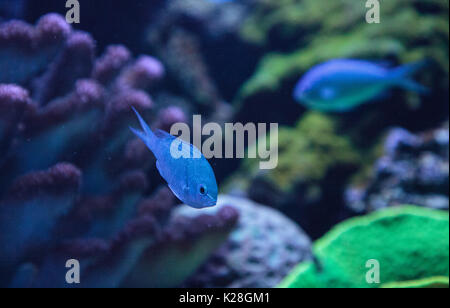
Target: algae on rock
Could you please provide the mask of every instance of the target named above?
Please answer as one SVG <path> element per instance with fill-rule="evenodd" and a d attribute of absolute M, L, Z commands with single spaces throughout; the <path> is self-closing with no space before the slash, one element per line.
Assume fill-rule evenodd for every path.
<path fill-rule="evenodd" d="M 317 112 L 309 112 L 300 120 L 295 128 L 284 127 L 280 128 L 278 138 L 278 164 L 275 169 L 267 170 L 259 170 L 259 160 L 251 159 L 246 159 L 241 168 L 229 181 L 228 190 L 244 190 L 252 200 L 277 208 L 299 223 L 313 238 L 320 236 L 336 223 L 347 217 L 342 210 L 344 206 L 342 196 L 349 176 L 360 167 L 362 159 L 352 143 L 347 137 L 339 135 L 339 128 L 334 118 Z M 324 210 L 328 213 L 327 217 L 323 217 Z"/>

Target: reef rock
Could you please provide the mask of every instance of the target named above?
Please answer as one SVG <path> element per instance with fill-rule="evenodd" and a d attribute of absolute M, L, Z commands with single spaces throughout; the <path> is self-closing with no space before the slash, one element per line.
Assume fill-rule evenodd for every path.
<path fill-rule="evenodd" d="M 449 209 L 449 126 L 448 122 L 440 128 L 417 135 L 400 128 L 393 129 L 389 134 L 385 143 L 385 155 L 376 162 L 373 176 L 369 184 L 363 188 L 352 188 L 347 191 L 347 204 L 354 210 L 358 212 L 368 212 L 391 206 L 402 204 L 413 204 L 436 209 Z"/>
<path fill-rule="evenodd" d="M 292 268 L 297 263 L 310 259 L 310 241 L 307 235 L 292 221 L 274 209 L 258 204 L 243 198 L 222 195 L 219 198 L 217 207 L 209 210 L 201 210 L 200 212 L 220 211 L 224 207 L 228 206 L 235 209 L 240 215 L 238 223 L 231 233 L 227 241 L 209 258 L 207 262 L 186 281 L 184 286 L 196 288 L 200 287 L 265 288 L 276 286 L 281 280 Z M 197 211 L 187 208 L 177 208 L 178 215 L 189 217 L 199 215 Z"/>

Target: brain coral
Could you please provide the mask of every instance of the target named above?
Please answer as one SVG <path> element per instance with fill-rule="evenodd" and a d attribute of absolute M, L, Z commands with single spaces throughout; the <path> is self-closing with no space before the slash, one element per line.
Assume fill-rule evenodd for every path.
<path fill-rule="evenodd" d="M 448 212 L 410 206 L 403 206 L 379 211 L 364 217 L 351 219 L 338 225 L 324 237 L 316 242 L 314 246 L 316 262 L 306 262 L 301 264 L 281 283 L 281 287 L 299 288 L 304 287 L 379 287 L 380 284 L 368 284 L 365 276 L 370 269 L 365 267 L 368 260 L 378 260 L 380 267 L 380 283 L 384 284 L 394 282 L 417 280 L 437 276 L 449 276 L 449 217 Z"/>
<path fill-rule="evenodd" d="M 260 205 L 242 198 L 221 195 L 219 199 L 217 208 L 205 212 L 220 210 L 223 206 L 228 206 L 237 210 L 240 215 L 237 227 L 233 230 L 227 241 L 209 259 L 184 285 L 191 287 L 275 287 L 281 280 L 297 263 L 310 258 L 310 240 L 299 227 L 279 212 L 268 207 Z M 179 208 L 179 214 L 185 216 L 198 215 L 198 211 L 187 208 Z"/>

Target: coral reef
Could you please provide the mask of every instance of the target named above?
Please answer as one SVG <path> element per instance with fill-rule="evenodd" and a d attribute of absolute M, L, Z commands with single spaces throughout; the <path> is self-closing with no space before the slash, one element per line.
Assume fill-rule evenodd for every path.
<path fill-rule="evenodd" d="M 345 287 L 426 288 L 448 287 L 449 261 L 449 105 L 448 0 L 407 0 L 387 1 L 380 6 L 382 23 L 370 24 L 364 19 L 368 8 L 354 0 L 252 0 L 226 1 L 192 0 L 145 0 L 126 2 L 119 0 L 81 0 L 82 23 L 70 26 L 63 17 L 67 10 L 60 0 L 38 1 L 0 1 L 0 248 L 0 287 L 247 287 Z M 128 129 L 138 124 L 131 107 L 135 107 L 153 129 L 169 130 L 174 123 L 182 122 L 192 126 L 192 114 L 202 114 L 202 123 L 279 123 L 278 164 L 274 170 L 260 170 L 258 159 L 211 159 L 211 164 L 221 188 L 218 207 L 198 210 L 180 204 L 157 172 L 153 155 Z M 427 60 L 414 79 L 431 89 L 427 96 L 395 88 L 370 102 L 340 115 L 315 112 L 294 101 L 292 93 L 297 80 L 312 67 L 324 61 L 338 58 L 361 58 L 389 68 L 420 60 Z M 381 283 L 366 284 L 367 260 L 378 259 L 381 267 Z M 67 283 L 68 259 L 80 261 L 81 284 Z M 257 136 L 257 144 L 245 144 L 248 151 L 273 137 Z"/>
<path fill-rule="evenodd" d="M 448 212 L 410 206 L 399 207 L 381 210 L 364 217 L 354 218 L 338 225 L 325 236 L 314 244 L 315 262 L 306 262 L 299 265 L 284 281 L 280 287 L 379 287 L 380 284 L 369 284 L 366 280 L 366 275 L 369 269 L 366 265 L 368 260 L 378 260 L 380 267 L 380 274 L 381 284 L 424 279 L 437 276 L 449 277 L 449 217 Z"/>
<path fill-rule="evenodd" d="M 262 288 L 275 287 L 296 264 L 310 258 L 310 243 L 309 239 L 300 228 L 286 217 L 275 210 L 252 202 L 242 198 L 221 195 L 219 199 L 219 205 L 212 211 L 218 211 L 226 205 L 236 209 L 240 216 L 237 227 L 233 230 L 228 239 L 208 260 L 198 271 L 194 273 L 184 285 L 188 287 L 203 287 Z M 178 210 L 184 216 L 198 215 L 199 213 L 187 208 Z"/>
<path fill-rule="evenodd" d="M 347 204 L 354 210 L 360 213 L 368 212 L 391 206 L 402 204 L 414 204 L 437 209 L 449 209 L 449 127 L 448 122 L 440 128 L 417 135 L 400 128 L 394 129 L 390 132 L 385 143 L 385 154 L 376 164 L 373 177 L 368 185 L 363 188 L 350 188 L 347 193 Z"/>
<path fill-rule="evenodd" d="M 194 216 L 189 216 L 180 215 L 180 207 L 176 208 L 171 214 L 171 218 L 167 229 L 163 234 L 160 240 L 154 245 L 147 249 L 131 272 L 128 275 L 122 286 L 129 287 L 174 287 L 179 286 L 203 264 L 207 259 L 218 247 L 222 243 L 228 238 L 229 234 L 234 228 L 239 218 L 239 212 L 234 208 L 230 206 L 225 206 L 212 213 L 197 211 Z"/>
<path fill-rule="evenodd" d="M 168 128 L 172 123 L 186 118 L 182 110 L 173 106 L 158 107 L 149 94 L 165 74 L 165 69 L 157 59 L 144 55 L 134 59 L 130 51 L 121 45 L 109 46 L 101 57 L 95 58 L 95 42 L 89 34 L 73 30 L 60 15 L 50 14 L 44 16 L 33 26 L 20 21 L 10 21 L 0 25 L 0 185 L 0 243 L 2 248 L 0 267 L 0 286 L 67 287 L 65 262 L 69 259 L 78 259 L 81 265 L 82 286 L 89 287 L 146 286 L 176 286 L 186 279 L 226 237 L 236 222 L 238 215 L 234 209 L 226 207 L 213 215 L 204 215 L 191 219 L 172 217 L 175 200 L 168 189 L 156 192 L 150 198 L 142 199 L 162 182 L 158 177 L 147 177 L 155 172 L 153 159 L 143 144 L 131 136 L 128 127 L 136 121 L 130 107 L 135 107 L 149 119 L 160 118 L 152 122 L 160 128 Z M 151 279 L 161 269 L 169 281 Z M 180 268 L 160 264 L 170 259 Z"/>
<path fill-rule="evenodd" d="M 263 204 L 267 204 L 279 209 L 300 224 L 308 234 L 315 238 L 322 235 L 330 227 L 347 216 L 342 197 L 342 193 L 345 189 L 346 177 L 359 167 L 361 159 L 356 149 L 346 137 L 339 136 L 337 123 L 333 118 L 314 112 L 310 112 L 301 119 L 295 128 L 281 128 L 279 132 L 278 147 L 278 167 L 271 170 L 260 170 L 256 160 L 249 159 L 245 161 L 242 167 L 230 180 L 229 189 L 244 190 L 249 198 Z M 323 214 L 325 210 L 327 214 L 325 218 Z"/>
<path fill-rule="evenodd" d="M 118 232 L 112 240 L 108 241 L 100 239 L 90 238 L 69 240 L 64 242 L 44 258 L 40 269 L 32 281 L 31 286 L 65 287 L 65 262 L 72 258 L 79 260 L 82 267 L 81 274 L 81 283 L 76 287 L 176 287 L 194 271 L 225 238 L 236 222 L 238 213 L 233 209 L 226 206 L 214 215 L 204 214 L 192 219 L 182 218 L 172 214 L 174 199 L 168 188 L 160 189 L 152 198 L 144 200 L 139 206 L 138 217 L 130 220 L 122 230 Z"/>
<path fill-rule="evenodd" d="M 393 127 L 400 127 L 415 133 L 429 130 L 448 119 L 448 3 L 442 0 L 430 1 L 411 1 L 403 0 L 381 6 L 382 23 L 374 25 L 365 22 L 366 9 L 363 5 L 355 6 L 352 0 L 338 0 L 324 5 L 322 1 L 310 0 L 262 1 L 248 13 L 241 29 L 241 37 L 250 43 L 259 46 L 265 53 L 251 77 L 243 85 L 234 100 L 235 112 L 234 120 L 240 122 L 274 122 L 290 127 L 309 122 L 308 130 L 320 132 L 311 138 L 312 142 L 304 142 L 303 134 L 292 128 L 281 128 L 280 133 L 280 160 L 276 170 L 260 172 L 244 163 L 240 170 L 230 177 L 231 190 L 244 190 L 252 200 L 280 209 L 291 218 L 298 222 L 307 233 L 314 238 L 321 236 L 333 225 L 350 215 L 363 213 L 362 208 L 369 207 L 361 203 L 364 193 L 356 191 L 346 191 L 350 183 L 359 187 L 368 182 L 374 162 L 380 157 L 380 144 L 386 132 Z M 428 96 L 420 96 L 396 89 L 387 92 L 374 101 L 344 114 L 323 117 L 331 120 L 336 128 L 332 134 L 320 133 L 321 124 L 310 121 L 312 113 L 293 100 L 292 93 L 298 79 L 312 67 L 324 61 L 337 58 L 358 58 L 375 61 L 387 67 L 391 67 L 418 60 L 428 59 L 428 65 L 414 77 L 432 90 Z M 435 207 L 445 208 L 448 192 L 444 187 L 446 170 L 443 164 L 447 160 L 428 155 L 422 162 L 422 167 L 412 166 L 409 170 L 437 172 L 433 175 L 420 175 L 420 177 L 437 176 L 432 181 L 444 180 L 414 187 L 414 183 L 403 183 L 417 196 L 409 198 L 397 198 L 398 190 L 391 190 L 392 197 L 380 196 L 385 202 L 421 204 L 433 202 Z M 346 207 L 346 199 L 351 199 L 354 206 Z M 323 148 L 321 140 L 326 139 L 325 134 L 330 137 Z M 399 168 L 394 161 L 391 168 Z"/>

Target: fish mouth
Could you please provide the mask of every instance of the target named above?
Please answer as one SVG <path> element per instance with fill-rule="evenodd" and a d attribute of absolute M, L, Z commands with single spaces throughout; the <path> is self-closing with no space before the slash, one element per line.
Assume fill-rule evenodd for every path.
<path fill-rule="evenodd" d="M 212 197 L 211 195 L 207 194 L 208 199 L 207 206 L 210 207 L 215 206 L 217 203 L 217 198 Z"/>

